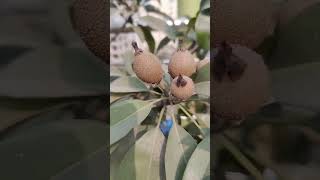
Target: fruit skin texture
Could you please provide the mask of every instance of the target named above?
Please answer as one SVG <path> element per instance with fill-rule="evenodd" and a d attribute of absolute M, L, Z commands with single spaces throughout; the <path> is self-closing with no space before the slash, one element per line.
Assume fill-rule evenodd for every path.
<path fill-rule="evenodd" d="M 212 85 L 213 89 L 211 95 L 212 96 L 213 112 L 216 118 L 219 118 L 231 121 L 239 121 L 244 119 L 248 115 L 257 111 L 270 97 L 270 91 L 269 72 L 261 56 L 250 49 L 246 47 L 238 45 L 231 45 L 232 49 L 233 58 L 240 58 L 246 65 L 245 69 L 239 79 L 233 80 L 226 74 L 222 77 L 221 81 L 216 79 L 215 77 L 211 78 L 213 83 Z"/>
<path fill-rule="evenodd" d="M 181 75 L 179 75 L 172 80 L 170 90 L 172 95 L 177 98 L 181 100 L 186 100 L 192 96 L 194 94 L 195 90 L 194 84 L 192 79 L 187 76 Z"/>
<path fill-rule="evenodd" d="M 246 46 L 253 49 L 259 46 L 263 41 L 267 37 L 273 34 L 276 23 L 276 6 L 269 0 L 244 0 L 240 2 L 239 0 L 217 0 L 213 2 L 213 10 L 214 14 L 213 19 L 213 24 L 214 44 L 222 43 L 220 42 L 225 41 L 232 44 L 238 44 Z"/>
<path fill-rule="evenodd" d="M 136 74 L 138 78 L 147 83 L 156 84 L 160 83 L 163 77 L 164 73 L 160 62 L 158 58 L 153 54 L 149 52 L 138 49 L 135 53 L 134 60 L 132 66 L 133 70 Z"/>
<path fill-rule="evenodd" d="M 181 74 L 181 75 L 190 76 L 194 73 L 196 72 L 196 68 L 197 64 L 194 60 L 194 59 L 191 53 L 187 50 L 182 49 L 178 49 L 173 55 L 169 63 L 168 68 L 169 74 L 170 74 L 172 78 L 174 78 Z"/>
<path fill-rule="evenodd" d="M 76 0 L 73 4 L 71 11 L 71 17 L 73 24 L 74 28 L 79 32 L 81 38 L 89 49 L 98 57 L 102 59 L 103 61 L 107 62 L 109 59 L 109 48 L 108 50 L 109 34 L 108 30 L 109 22 L 109 18 L 107 12 L 107 8 L 108 4 L 106 0 Z"/>

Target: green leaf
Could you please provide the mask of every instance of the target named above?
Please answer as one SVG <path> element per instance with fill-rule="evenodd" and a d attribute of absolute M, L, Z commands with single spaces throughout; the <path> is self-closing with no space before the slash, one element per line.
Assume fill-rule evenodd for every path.
<path fill-rule="evenodd" d="M 210 63 L 208 63 L 202 67 L 198 70 L 196 74 L 195 83 L 198 83 L 206 81 L 210 81 Z"/>
<path fill-rule="evenodd" d="M 145 37 L 144 33 L 141 27 L 139 26 L 134 26 L 132 27 L 134 31 L 138 36 L 142 43 L 143 42 L 146 40 Z"/>
<path fill-rule="evenodd" d="M 110 111 L 110 144 L 112 144 L 116 142 L 125 136 L 132 129 L 138 125 L 147 117 L 151 110 L 153 105 L 153 103 L 148 102 L 140 100 L 127 100 L 118 103 L 111 106 Z"/>
<path fill-rule="evenodd" d="M 146 26 L 148 26 L 153 29 L 161 31 L 167 34 L 168 38 L 172 39 L 172 41 L 175 37 L 175 31 L 171 26 L 167 25 L 167 23 L 161 19 L 151 16 L 144 16 L 139 19 L 139 24 Z"/>
<path fill-rule="evenodd" d="M 210 33 L 210 16 L 206 16 L 201 14 L 199 14 L 196 20 L 195 25 L 195 31 L 198 32 L 206 33 Z"/>
<path fill-rule="evenodd" d="M 42 112 L 50 110 L 50 109 L 64 106 L 67 104 L 58 101 L 38 100 L 26 100 L 6 99 L 1 99 L 0 104 L 0 118 L 1 116 L 0 125 L 0 133 L 8 128 L 20 123 L 28 118 L 32 117 Z"/>
<path fill-rule="evenodd" d="M 210 170 L 210 137 L 207 137 L 199 143 L 197 147 L 191 156 L 186 168 L 183 176 L 183 180 L 210 180 L 210 171 L 208 174 L 208 170 Z"/>
<path fill-rule="evenodd" d="M 174 124 L 170 131 L 169 136 L 167 142 L 165 160 L 166 179 L 175 180 L 181 180 L 187 164 L 192 153 L 198 144 L 196 142 L 190 134 L 181 127 L 174 122 Z"/>
<path fill-rule="evenodd" d="M 127 180 L 131 179 L 148 180 L 160 180 L 164 178 L 165 174 L 163 158 L 164 156 L 165 138 L 159 128 L 156 128 L 149 131 L 138 140 L 135 145 L 131 147 L 129 151 L 126 154 L 123 160 L 120 165 L 118 173 L 117 180 Z"/>
<path fill-rule="evenodd" d="M 161 49 L 168 44 L 171 40 L 167 37 L 166 37 L 162 39 L 159 44 L 157 48 L 157 52 L 161 51 L 159 50 Z"/>
<path fill-rule="evenodd" d="M 106 77 L 107 68 L 86 50 L 67 48 L 61 48 L 53 46 L 38 49 L 25 54 L 6 66 L 0 69 L 0 82 L 1 86 L 0 91 L 0 96 L 5 96 L 9 97 L 22 98 L 67 97 L 103 95 L 107 92 L 108 84 Z"/>
<path fill-rule="evenodd" d="M 110 94 L 110 104 L 111 104 L 119 100 L 127 95 L 128 94 L 119 93 L 121 94 L 117 93 L 114 93 Z"/>
<path fill-rule="evenodd" d="M 144 92 L 148 91 L 148 89 L 143 82 L 138 79 L 139 78 L 133 77 L 128 76 L 126 77 L 121 77 L 113 81 L 110 85 L 110 92 L 113 93 L 122 93 L 139 92 Z"/>
<path fill-rule="evenodd" d="M 320 9 L 320 4 L 318 3 L 306 9 L 301 13 L 289 22 L 283 29 L 279 30 L 278 38 L 278 42 L 273 54 L 271 58 L 266 61 L 272 68 L 279 68 L 286 67 L 311 62 L 320 61 L 319 48 L 320 40 L 319 36 L 320 28 L 320 23 L 315 23 L 319 21 Z"/>
<path fill-rule="evenodd" d="M 164 73 L 164 78 L 163 78 L 165 82 L 169 85 L 171 84 L 172 77 L 171 77 L 169 73 Z"/>
<path fill-rule="evenodd" d="M 142 125 L 131 130 L 126 136 L 116 143 L 112 145 L 117 145 L 117 148 L 113 152 L 110 157 L 110 179 L 112 180 L 116 180 L 116 172 L 117 172 L 121 162 L 128 151 L 132 145 L 134 145 L 138 139 L 139 139 L 148 131 L 154 126 Z"/>
<path fill-rule="evenodd" d="M 25 47 L 24 46 L 14 45 L 0 45 L 0 58 L 1 56 L 0 69 L 2 65 L 3 66 L 4 66 L 8 64 L 12 61 L 16 59 L 18 57 L 31 50 L 33 49 Z"/>
<path fill-rule="evenodd" d="M 118 77 L 121 76 L 125 76 L 125 74 L 120 68 L 113 66 L 111 66 L 110 69 L 110 76 L 114 76 Z"/>
<path fill-rule="evenodd" d="M 105 134 L 106 130 L 106 125 L 102 122 L 91 120 L 65 120 L 61 121 L 47 123 L 34 127 L 32 127 L 18 134 L 24 134 L 7 139 L 3 139 L 0 143 L 0 155 L 1 159 L 0 166 L 2 170 L 1 177 L 4 179 L 16 180 L 23 179 L 27 179 L 38 180 L 49 179 L 60 173 L 60 172 L 73 167 L 80 162 L 82 165 L 82 160 L 87 159 L 99 149 L 106 146 L 107 139 Z M 106 166 L 98 168 L 107 168 Z"/>
<path fill-rule="evenodd" d="M 37 48 L 46 45 L 52 44 L 53 34 L 48 28 L 48 23 L 44 22 L 43 17 L 39 16 L 30 16 L 26 17 L 21 15 L 9 15 L 5 16 L 1 16 L 0 19 L 1 23 L 0 34 L 0 46 L 22 46 L 28 48 Z"/>
<path fill-rule="evenodd" d="M 123 59 L 125 67 L 126 70 L 129 75 L 135 76 L 135 74 L 132 68 L 132 64 L 134 59 L 134 53 L 133 55 L 132 51 L 125 51 L 121 56 Z"/>
<path fill-rule="evenodd" d="M 145 10 L 148 12 L 154 13 L 163 17 L 167 19 L 172 20 L 172 18 L 170 16 L 163 12 L 158 8 L 150 4 L 148 4 L 144 6 Z"/>
<path fill-rule="evenodd" d="M 206 10 L 206 9 L 210 8 L 210 0 L 201 0 L 200 5 L 200 11 Z"/>
<path fill-rule="evenodd" d="M 139 27 L 142 29 L 144 36 L 149 48 L 149 51 L 153 53 L 155 52 L 155 41 L 151 32 L 148 28 L 141 26 Z"/>
<path fill-rule="evenodd" d="M 108 168 L 107 164 L 108 162 L 106 154 L 107 154 L 107 148 L 103 147 L 94 152 L 89 154 L 87 158 L 84 159 L 77 162 L 66 168 L 52 177 L 51 180 L 66 180 L 75 179 L 79 180 L 98 179 L 104 179 L 107 177 L 108 173 L 107 168 Z"/>
<path fill-rule="evenodd" d="M 58 0 L 57 1 L 53 1 L 50 5 L 49 11 L 48 13 L 49 15 L 48 20 L 50 23 L 50 28 L 54 33 L 56 35 L 56 39 L 59 43 L 73 46 L 76 45 L 82 45 L 84 48 L 84 44 L 79 36 L 73 27 L 73 23 L 70 14 L 70 10 L 72 6 L 72 1 Z"/>
<path fill-rule="evenodd" d="M 273 94 L 276 99 L 281 102 L 313 109 L 320 110 L 320 97 L 319 99 L 320 86 L 318 82 L 320 82 L 320 63 L 310 63 L 291 67 L 287 68 L 283 68 L 272 72 L 272 82 Z"/>
<path fill-rule="evenodd" d="M 206 98 L 210 97 L 210 81 L 203 81 L 205 82 L 196 83 L 195 86 L 196 92 L 198 95 L 199 96 Z"/>
<path fill-rule="evenodd" d="M 198 41 L 199 46 L 205 49 L 209 49 L 210 47 L 210 16 L 206 16 L 202 14 L 199 14 L 196 21 L 195 25 L 195 29 L 197 38 L 197 43 Z"/>

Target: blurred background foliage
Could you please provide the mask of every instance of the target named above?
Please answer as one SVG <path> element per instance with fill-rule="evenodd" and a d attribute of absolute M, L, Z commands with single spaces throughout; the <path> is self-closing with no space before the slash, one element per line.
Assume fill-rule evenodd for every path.
<path fill-rule="evenodd" d="M 278 1 L 273 1 L 277 12 L 277 26 L 272 36 L 266 38 L 264 42 L 255 50 L 264 57 L 265 61 L 271 72 L 272 87 L 273 99 L 258 112 L 252 115 L 239 126 L 233 127 L 213 136 L 212 140 L 215 154 L 211 153 L 214 157 L 213 178 L 221 180 L 245 180 L 254 179 L 277 180 L 300 180 L 305 179 L 312 180 L 316 180 L 320 179 L 319 149 L 319 124 L 320 97 L 319 94 L 319 63 L 320 57 L 318 53 L 320 49 L 318 36 L 320 32 L 320 27 L 318 22 L 320 5 L 318 0 L 288 0 Z M 284 19 L 287 20 L 284 24 Z"/>
<path fill-rule="evenodd" d="M 106 94 L 108 86 L 107 78 L 108 67 L 87 49 L 77 33 L 73 28 L 70 17 L 70 8 L 73 1 L 63 0 L 52 1 L 42 0 L 5 0 L 0 2 L 0 140 L 0 159 L 1 179 L 15 180 L 24 179 L 40 180 L 47 179 L 105 179 L 107 164 L 106 107 L 107 109 Z"/>

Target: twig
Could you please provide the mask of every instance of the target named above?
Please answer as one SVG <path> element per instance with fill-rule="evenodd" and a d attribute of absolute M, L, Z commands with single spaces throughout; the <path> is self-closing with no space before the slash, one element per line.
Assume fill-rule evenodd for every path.
<path fill-rule="evenodd" d="M 252 163 L 236 146 L 223 135 L 217 135 L 217 139 L 234 157 L 245 169 L 247 169 L 250 174 L 257 180 L 264 180 L 264 179 L 261 173 Z"/>
<path fill-rule="evenodd" d="M 186 114 L 197 127 L 200 131 L 203 136 L 205 135 L 205 134 L 200 126 L 195 120 L 192 116 L 182 105 L 178 104 L 179 108 Z"/>

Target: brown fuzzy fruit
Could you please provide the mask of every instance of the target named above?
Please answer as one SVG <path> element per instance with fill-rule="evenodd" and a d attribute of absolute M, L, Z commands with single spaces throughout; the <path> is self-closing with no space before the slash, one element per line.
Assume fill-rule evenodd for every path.
<path fill-rule="evenodd" d="M 209 63 L 210 63 L 209 59 L 205 59 L 200 61 L 197 63 L 197 70 L 201 69 L 202 67 Z"/>
<path fill-rule="evenodd" d="M 261 56 L 248 48 L 238 45 L 229 45 L 223 42 L 217 54 L 214 58 L 212 85 L 213 89 L 211 94 L 213 105 L 213 112 L 216 118 L 220 118 L 224 120 L 231 121 L 235 120 L 237 122 L 244 119 L 248 115 L 257 111 L 270 97 L 269 80 L 269 72 Z"/>
<path fill-rule="evenodd" d="M 136 42 L 132 42 L 132 45 L 135 50 L 134 59 L 132 66 L 133 70 L 136 74 L 138 78 L 147 83 L 156 84 L 160 83 L 163 77 L 164 73 L 160 62 L 158 58 L 153 54 L 149 52 L 143 50 L 139 48 Z"/>
<path fill-rule="evenodd" d="M 217 45 L 223 41 L 226 41 L 233 44 L 238 44 L 246 46 L 250 48 L 255 48 L 262 43 L 265 38 L 273 34 L 274 29 L 276 24 L 276 7 L 271 0 L 244 0 L 240 2 L 237 0 L 217 0 L 213 2 L 213 10 L 214 14 L 213 19 L 213 24 L 214 44 Z"/>
<path fill-rule="evenodd" d="M 169 63 L 168 68 L 169 74 L 170 74 L 172 78 L 174 78 L 181 74 L 181 75 L 190 76 L 194 73 L 196 72 L 196 68 L 197 64 L 194 60 L 194 58 L 191 53 L 187 50 L 183 49 L 178 49 L 173 55 Z"/>
<path fill-rule="evenodd" d="M 103 61 L 107 62 L 109 59 L 109 51 L 108 47 L 109 37 L 108 27 L 109 25 L 109 17 L 107 13 L 109 11 L 107 10 L 108 2 L 105 0 L 76 0 L 73 4 L 71 11 L 71 16 L 74 27 L 79 33 L 82 39 L 85 43 L 88 48 L 98 57 L 102 59 Z"/>
<path fill-rule="evenodd" d="M 192 79 L 187 76 L 181 75 L 179 75 L 173 79 L 171 83 L 171 87 L 170 90 L 172 95 L 177 98 L 181 100 L 186 100 L 192 96 L 194 94 L 195 90 L 194 84 Z"/>

